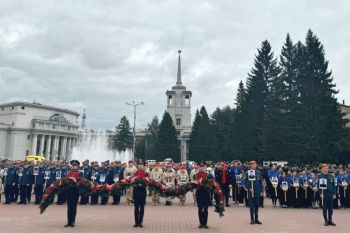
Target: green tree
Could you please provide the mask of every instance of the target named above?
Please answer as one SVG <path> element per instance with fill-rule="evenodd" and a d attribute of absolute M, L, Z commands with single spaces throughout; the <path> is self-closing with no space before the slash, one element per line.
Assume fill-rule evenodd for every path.
<path fill-rule="evenodd" d="M 116 128 L 116 134 L 113 139 L 113 149 L 115 149 L 119 151 L 120 152 L 124 152 L 128 149 L 131 149 L 133 146 L 133 137 L 130 126 L 129 122 L 126 116 L 123 116 L 120 121 L 120 122 Z"/>
<path fill-rule="evenodd" d="M 159 130 L 157 140 L 155 146 L 156 149 L 155 154 L 155 159 L 158 161 L 162 161 L 167 158 L 172 158 L 174 161 L 179 162 L 180 160 L 180 156 L 179 143 L 177 137 L 177 133 L 171 117 L 169 113 L 165 112 L 163 116 L 163 118 L 159 126 Z"/>
<path fill-rule="evenodd" d="M 159 130 L 159 120 L 157 116 L 156 115 L 148 125 L 147 135 L 145 137 L 145 143 L 144 141 L 145 147 L 145 157 L 148 159 L 154 159 L 154 157 L 156 153 L 156 144 L 158 136 Z"/>

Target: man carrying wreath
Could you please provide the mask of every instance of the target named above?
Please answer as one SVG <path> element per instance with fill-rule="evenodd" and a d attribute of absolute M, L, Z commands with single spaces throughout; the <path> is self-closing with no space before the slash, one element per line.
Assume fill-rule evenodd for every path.
<path fill-rule="evenodd" d="M 68 223 L 63 227 L 75 227 L 75 222 L 77 210 L 77 205 L 79 197 L 79 189 L 76 184 L 72 186 L 69 186 L 68 190 L 67 191 L 67 208 L 68 206 L 67 214 Z M 73 166 L 71 170 L 68 174 L 68 178 L 75 183 L 76 183 L 78 178 L 80 177 L 80 173 L 78 171 L 78 166 L 80 165 L 79 161 L 75 160 L 73 160 L 69 163 Z"/>

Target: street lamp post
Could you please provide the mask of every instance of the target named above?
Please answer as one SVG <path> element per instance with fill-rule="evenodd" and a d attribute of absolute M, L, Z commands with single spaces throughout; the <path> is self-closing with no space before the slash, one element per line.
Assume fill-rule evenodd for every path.
<path fill-rule="evenodd" d="M 134 119 L 133 136 L 133 156 L 132 154 L 133 158 L 132 157 L 133 161 L 135 159 L 135 155 L 136 139 L 136 107 L 140 105 L 144 105 L 144 102 L 141 102 L 137 103 L 134 101 L 130 102 L 126 102 L 125 101 L 126 105 L 133 106 L 134 108 Z"/>

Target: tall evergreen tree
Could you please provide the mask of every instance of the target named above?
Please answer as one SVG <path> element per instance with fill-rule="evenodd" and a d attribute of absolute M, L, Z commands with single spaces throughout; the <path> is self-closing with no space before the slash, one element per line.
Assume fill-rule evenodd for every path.
<path fill-rule="evenodd" d="M 262 42 L 262 49 L 258 49 L 258 53 L 255 58 L 254 67 L 248 76 L 246 84 L 246 90 L 245 101 L 243 102 L 242 111 L 244 118 L 244 123 L 242 143 L 243 147 L 242 152 L 246 159 L 263 159 L 263 143 L 262 132 L 266 111 L 267 99 L 271 82 L 278 77 L 279 71 L 276 58 L 274 58 L 274 54 L 271 50 L 270 43 L 266 40 Z"/>
<path fill-rule="evenodd" d="M 156 152 L 156 142 L 158 137 L 159 129 L 159 120 L 157 116 L 156 115 L 148 125 L 147 135 L 145 137 L 145 156 L 148 160 L 149 159 L 153 158 Z"/>
<path fill-rule="evenodd" d="M 120 122 L 116 128 L 116 135 L 114 136 L 113 143 L 113 149 L 115 149 L 119 151 L 120 152 L 124 152 L 128 149 L 131 149 L 133 146 L 133 137 L 130 126 L 129 122 L 126 116 L 123 116 L 120 121 Z"/>
<path fill-rule="evenodd" d="M 155 146 L 156 149 L 155 154 L 155 159 L 158 161 L 162 161 L 167 158 L 171 158 L 175 161 L 178 162 L 182 159 L 180 157 L 179 142 L 177 138 L 177 133 L 171 117 L 169 113 L 165 112 L 163 116 L 163 118 L 159 126 L 159 131 L 157 139 Z"/>
<path fill-rule="evenodd" d="M 215 141 L 216 143 L 214 132 L 212 126 L 209 121 L 209 117 L 207 112 L 204 106 L 202 106 L 199 113 L 197 110 L 194 125 L 193 123 L 192 132 L 190 138 L 189 159 L 197 161 L 209 161 L 213 160 L 217 161 L 217 154 L 215 150 Z"/>
<path fill-rule="evenodd" d="M 222 109 L 218 108 L 212 113 L 210 122 L 212 126 L 214 135 L 215 137 L 215 141 L 214 146 L 215 144 L 214 152 L 216 156 L 216 161 L 219 160 L 231 161 L 234 157 L 232 151 L 232 139 L 231 141 L 233 118 L 234 120 L 234 109 L 227 106 Z"/>

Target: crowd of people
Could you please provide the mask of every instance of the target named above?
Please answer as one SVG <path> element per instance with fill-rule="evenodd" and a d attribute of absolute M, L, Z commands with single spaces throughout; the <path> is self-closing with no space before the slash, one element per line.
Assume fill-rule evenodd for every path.
<path fill-rule="evenodd" d="M 264 207 L 264 200 L 266 196 L 271 199 L 273 207 L 290 208 L 320 208 L 326 209 L 330 206 L 336 208 L 350 208 L 350 190 L 348 186 L 350 179 L 350 167 L 331 165 L 327 165 L 326 179 L 320 179 L 322 167 L 311 167 L 307 166 L 299 167 L 278 166 L 274 164 L 269 164 L 258 166 L 252 169 L 252 163 L 241 163 L 237 160 L 230 163 L 222 162 L 206 164 L 205 169 L 197 163 L 160 163 L 144 164 L 144 172 L 154 180 L 162 183 L 168 187 L 172 187 L 199 179 L 198 175 L 203 176 L 203 172 L 214 179 L 219 184 L 225 198 L 226 208 L 232 205 L 250 207 L 251 223 L 260 224 L 257 211 L 259 207 Z M 46 189 L 56 181 L 69 176 L 72 166 L 66 161 L 43 161 L 35 163 L 26 161 L 7 161 L 0 161 L 0 192 L 5 194 L 4 204 L 16 203 L 25 205 L 31 201 L 33 190 L 35 199 L 34 203 L 39 205 Z M 81 166 L 75 166 L 80 176 L 87 179 L 95 184 L 106 184 L 111 185 L 121 180 L 133 177 L 138 171 L 136 164 L 131 160 L 126 163 L 118 161 L 107 161 L 99 163 L 95 161 L 84 160 Z M 109 203 L 109 196 L 99 197 L 98 193 L 94 193 L 89 196 L 81 195 L 79 203 L 83 205 L 105 205 Z M 127 205 L 134 204 L 135 191 L 130 187 L 119 194 L 112 194 L 112 205 L 120 205 L 120 196 L 125 195 Z M 151 202 L 153 206 L 161 205 L 159 193 L 149 190 L 148 194 L 151 198 Z M 67 202 L 67 192 L 63 192 L 58 195 L 56 205 L 62 205 Z M 198 195 L 193 189 L 193 204 L 200 206 Z M 186 195 L 181 195 L 177 204 L 183 206 L 186 202 Z M 172 205 L 175 201 L 170 197 L 166 197 L 164 201 L 165 205 Z M 207 227 L 205 217 L 202 218 L 200 226 Z M 212 205 L 213 197 L 211 196 L 206 203 L 208 206 Z M 327 190 L 332 200 L 326 202 Z M 206 210 L 201 209 L 203 216 L 207 216 Z M 325 218 L 325 223 L 334 223 Z M 334 185 L 334 192 L 328 189 Z"/>

